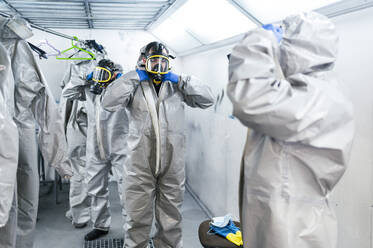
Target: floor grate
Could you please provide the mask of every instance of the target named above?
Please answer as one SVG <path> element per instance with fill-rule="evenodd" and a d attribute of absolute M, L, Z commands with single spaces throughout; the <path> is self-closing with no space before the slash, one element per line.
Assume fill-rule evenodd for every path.
<path fill-rule="evenodd" d="M 124 243 L 124 239 L 98 239 L 100 240 L 86 241 L 85 240 L 84 247 L 85 248 L 123 248 Z M 153 245 L 151 240 L 150 239 L 148 248 L 153 248 Z"/>
<path fill-rule="evenodd" d="M 122 248 L 124 243 L 124 240 L 122 239 L 98 239 L 100 240 L 86 241 L 85 240 L 84 247 L 85 248 Z"/>

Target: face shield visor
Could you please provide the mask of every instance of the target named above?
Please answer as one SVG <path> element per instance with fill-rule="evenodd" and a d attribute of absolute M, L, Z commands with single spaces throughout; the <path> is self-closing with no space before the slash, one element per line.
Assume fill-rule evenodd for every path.
<path fill-rule="evenodd" d="M 155 74 L 166 74 L 168 73 L 170 68 L 169 64 L 169 60 L 168 57 L 161 55 L 153 55 L 151 56 L 150 56 L 146 59 L 145 68 L 147 72 Z"/>
<path fill-rule="evenodd" d="M 93 74 L 92 80 L 99 83 L 106 83 L 110 81 L 112 77 L 112 73 L 109 69 L 102 67 L 97 66 Z"/>

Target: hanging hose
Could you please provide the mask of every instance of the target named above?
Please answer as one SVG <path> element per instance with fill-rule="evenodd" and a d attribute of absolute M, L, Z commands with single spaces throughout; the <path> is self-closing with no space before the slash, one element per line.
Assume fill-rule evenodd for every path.
<path fill-rule="evenodd" d="M 160 136 L 159 121 L 155 103 L 154 98 L 150 90 L 151 90 L 148 81 L 142 81 L 141 84 L 143 92 L 144 95 L 146 100 L 148 109 L 151 117 L 156 137 L 156 166 L 155 175 L 157 176 L 159 172 L 160 166 L 160 148 L 161 144 L 160 140 Z"/>

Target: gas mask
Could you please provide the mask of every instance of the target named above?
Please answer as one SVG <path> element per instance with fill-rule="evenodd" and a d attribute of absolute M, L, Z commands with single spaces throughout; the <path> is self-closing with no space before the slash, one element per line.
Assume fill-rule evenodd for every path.
<path fill-rule="evenodd" d="M 116 68 L 120 65 L 115 65 L 112 61 L 105 59 L 101 59 L 92 74 L 92 83 L 90 87 L 90 92 L 94 93 L 95 94 L 101 94 L 104 88 L 105 88 L 121 74 L 120 72 L 120 68 Z M 115 78 L 114 75 L 116 72 L 119 72 Z"/>
<path fill-rule="evenodd" d="M 153 56 L 149 56 L 146 60 L 145 67 L 146 71 L 150 74 L 155 81 L 159 81 L 159 83 L 162 79 L 162 75 L 166 74 L 168 73 L 170 69 L 169 65 L 169 61 L 168 57 L 161 55 L 151 55 Z"/>
<path fill-rule="evenodd" d="M 169 58 L 174 58 L 173 56 L 169 55 L 169 51 L 168 50 L 162 43 L 156 42 L 150 42 L 145 48 L 145 59 L 146 57 L 145 65 L 145 69 L 148 73 L 153 82 L 154 83 L 158 85 L 162 82 L 162 76 L 166 74 L 170 71 L 170 63 Z"/>

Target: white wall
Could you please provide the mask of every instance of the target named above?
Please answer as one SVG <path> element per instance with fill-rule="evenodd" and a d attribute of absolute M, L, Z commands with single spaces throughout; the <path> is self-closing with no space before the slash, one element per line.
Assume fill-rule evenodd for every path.
<path fill-rule="evenodd" d="M 125 73 L 134 69 L 139 55 L 139 51 L 141 47 L 152 41 L 157 40 L 152 34 L 144 31 L 131 31 L 109 30 L 100 30 L 78 29 L 74 30 L 70 29 L 61 29 L 57 31 L 70 36 L 76 36 L 82 40 L 95 39 L 97 43 L 102 44 L 107 52 L 110 59 L 122 65 Z M 38 61 L 50 87 L 54 96 L 58 99 L 61 93 L 60 84 L 66 69 L 69 62 L 62 60 L 58 60 L 54 57 L 51 57 L 47 60 L 43 59 Z M 34 29 L 34 36 L 27 40 L 37 46 L 43 39 L 47 39 L 53 46 L 62 51 L 63 50 L 71 47 L 71 40 L 67 39 Z M 177 61 L 172 61 L 176 64 L 177 64 Z"/>
<path fill-rule="evenodd" d="M 372 32 L 373 22 L 373 8 L 334 18 L 340 36 L 339 55 L 335 70 L 344 90 L 355 106 L 357 131 L 351 155 L 351 162 L 345 175 L 337 186 L 332 199 L 335 205 L 339 221 L 339 248 L 349 248 L 353 247 L 366 248 L 370 247 L 372 197 L 372 145 L 373 127 L 372 123 L 373 91 L 373 36 Z M 236 120 L 231 120 L 228 116 L 231 112 L 231 104 L 226 97 L 217 112 L 211 111 L 207 113 L 196 110 L 188 111 L 187 181 L 192 189 L 213 214 L 218 216 L 230 212 L 238 217 L 238 205 L 237 198 L 238 192 L 239 166 L 246 134 L 242 125 Z M 232 46 L 184 57 L 181 62 L 183 71 L 201 78 L 213 88 L 217 90 L 227 87 L 227 68 L 228 62 L 226 56 L 230 51 Z"/>
<path fill-rule="evenodd" d="M 372 233 L 371 215 L 372 205 L 372 183 L 373 119 L 373 82 L 372 78 L 373 72 L 373 34 L 368 30 L 372 30 L 373 24 L 373 8 L 338 17 L 333 19 L 337 27 L 340 38 L 339 51 L 339 55 L 336 66 L 336 71 L 346 93 L 352 101 L 355 107 L 356 133 L 349 168 L 334 192 L 334 199 L 337 204 L 336 210 L 339 221 L 340 237 L 340 247 L 356 247 L 363 248 L 372 247 L 370 238 Z"/>
<path fill-rule="evenodd" d="M 238 219 L 238 182 L 240 166 L 240 161 L 246 136 L 247 129 L 242 126 L 237 119 L 234 120 L 230 118 L 232 110 L 231 104 L 226 95 L 225 90 L 228 79 L 228 60 L 226 56 L 230 51 L 232 47 L 225 47 L 223 48 L 214 50 L 182 58 L 181 65 L 183 72 L 197 76 L 212 88 L 215 94 L 222 94 L 221 92 L 224 88 L 224 97 L 222 103 L 215 108 L 217 109 L 212 108 L 207 111 L 188 108 L 186 117 L 187 123 L 187 161 L 186 166 L 187 182 L 193 191 L 216 217 L 224 214 L 231 213 Z"/>

